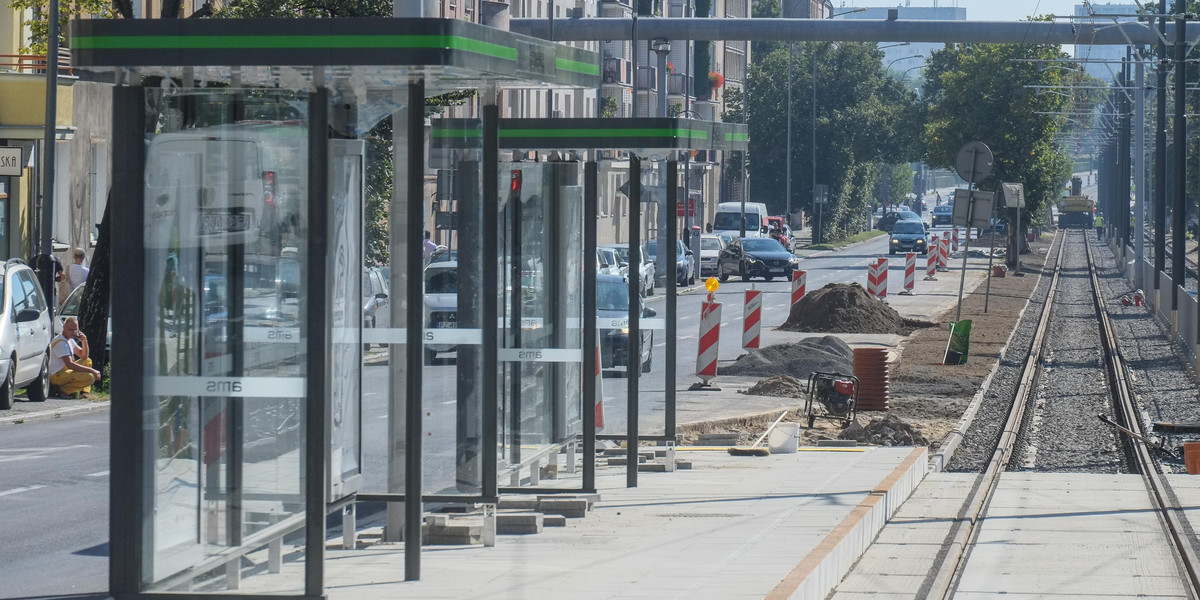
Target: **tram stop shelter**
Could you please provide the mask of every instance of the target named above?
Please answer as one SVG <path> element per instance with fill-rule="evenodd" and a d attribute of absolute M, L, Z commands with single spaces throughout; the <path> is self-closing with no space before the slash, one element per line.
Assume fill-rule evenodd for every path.
<path fill-rule="evenodd" d="M 84 20 L 73 23 L 74 66 L 116 73 L 113 100 L 113 220 L 125 234 L 113 236 L 113 316 L 110 589 L 115 598 L 323 597 L 327 516 L 340 513 L 347 543 L 353 544 L 357 503 L 386 501 L 386 538 L 420 542 L 425 503 L 494 506 L 501 492 L 566 490 L 539 484 L 537 467 L 549 456 L 589 457 L 596 432 L 596 381 L 587 365 L 595 364 L 595 162 L 578 160 L 593 139 L 570 138 L 576 152 L 532 158 L 502 139 L 541 129 L 545 135 L 522 138 L 524 149 L 555 149 L 569 120 L 521 122 L 498 119 L 498 93 L 527 87 L 599 87 L 597 54 L 452 19 L 246 20 Z M 612 136 L 613 119 L 589 126 L 609 131 L 607 147 L 629 148 L 745 145 L 744 129 L 662 119 L 663 139 Z M 441 261 L 422 252 L 428 201 L 425 185 L 440 160 L 452 165 L 454 260 Z M 426 106 L 431 97 L 465 89 L 477 93 L 480 119 L 452 130 L 429 126 Z M 663 327 L 669 365 L 673 365 L 673 303 L 663 324 L 627 307 L 630 330 Z M 419 579 L 421 543 L 409 543 L 405 556 L 405 579 Z M 635 407 L 626 436 L 637 439 L 637 377 L 630 376 L 629 404 Z M 391 259 L 364 268 L 367 245 L 385 247 Z M 584 481 L 573 490 L 594 489 L 593 461 L 582 460 Z M 639 158 L 632 158 L 631 195 L 640 195 Z M 674 161 L 667 161 L 666 193 L 674 197 Z M 370 360 L 363 347 L 384 346 L 383 360 Z M 672 408 L 656 438 L 674 431 Z"/>

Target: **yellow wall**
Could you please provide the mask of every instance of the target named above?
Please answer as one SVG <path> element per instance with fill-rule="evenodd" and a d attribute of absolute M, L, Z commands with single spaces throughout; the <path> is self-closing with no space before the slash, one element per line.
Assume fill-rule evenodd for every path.
<path fill-rule="evenodd" d="M 42 128 L 45 118 L 45 76 L 41 74 L 0 73 L 0 124 L 6 127 L 33 126 Z M 75 79 L 60 79 L 57 96 L 56 125 L 60 127 L 72 126 L 73 96 L 71 85 Z"/>
<path fill-rule="evenodd" d="M 21 16 L 5 2 L 0 8 L 0 54 L 18 54 L 21 46 Z M 13 62 L 6 59 L 0 62 Z"/>

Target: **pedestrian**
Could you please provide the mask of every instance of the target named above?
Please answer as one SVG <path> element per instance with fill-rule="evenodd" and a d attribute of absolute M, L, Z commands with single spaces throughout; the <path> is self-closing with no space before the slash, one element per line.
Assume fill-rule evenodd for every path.
<path fill-rule="evenodd" d="M 431 232 L 425 229 L 424 234 L 423 256 L 425 261 L 428 262 L 433 253 L 437 250 L 437 246 L 431 239 Z"/>
<path fill-rule="evenodd" d="M 91 367 L 92 362 L 89 357 L 89 347 L 87 338 L 80 330 L 76 318 L 68 317 L 63 324 L 62 332 L 51 341 L 50 351 L 52 356 L 51 367 L 54 371 L 50 376 L 50 384 L 58 388 L 62 394 L 73 397 L 77 394 L 86 398 L 92 384 L 99 381 L 101 377 L 100 372 Z"/>
<path fill-rule="evenodd" d="M 67 282 L 71 291 L 80 285 L 85 283 L 90 272 L 90 270 L 84 263 L 86 255 L 82 248 L 74 248 L 73 255 L 74 262 L 68 268 L 66 272 Z"/>
<path fill-rule="evenodd" d="M 43 288 L 43 292 L 51 307 L 54 308 L 58 306 L 59 293 L 58 288 L 64 281 L 64 270 L 61 262 L 55 254 L 40 254 L 35 259 L 35 263 L 38 274 L 38 280 Z"/>

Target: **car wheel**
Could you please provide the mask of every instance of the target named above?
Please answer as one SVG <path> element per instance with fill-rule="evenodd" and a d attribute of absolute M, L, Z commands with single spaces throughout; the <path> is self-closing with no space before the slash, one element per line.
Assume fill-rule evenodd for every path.
<path fill-rule="evenodd" d="M 641 371 L 643 374 L 650 373 L 652 366 L 652 354 L 651 352 L 641 366 Z"/>
<path fill-rule="evenodd" d="M 365 351 L 369 350 L 371 346 L 370 343 L 363 343 L 363 350 Z M 374 327 L 374 323 L 373 320 L 370 324 L 364 323 L 363 326 L 364 329 L 369 327 L 372 328 Z"/>
<path fill-rule="evenodd" d="M 729 277 L 730 276 L 726 273 L 720 273 L 718 277 L 718 278 L 720 282 L 724 282 L 728 281 Z"/>
<path fill-rule="evenodd" d="M 744 266 L 740 268 L 740 275 L 741 279 L 745 282 L 750 280 L 751 276 L 749 274 L 746 270 Z"/>
<path fill-rule="evenodd" d="M 0 410 L 8 410 L 12 408 L 14 397 L 15 388 L 13 384 L 13 367 L 15 367 L 15 361 L 10 368 L 6 379 L 0 388 Z"/>
<path fill-rule="evenodd" d="M 897 252 L 895 249 L 890 249 L 889 252 L 889 254 L 894 256 L 895 254 L 896 256 Z"/>
<path fill-rule="evenodd" d="M 49 381 L 49 351 L 44 356 L 39 374 L 27 387 L 27 395 L 30 401 L 35 402 L 44 402 L 49 395 L 50 382 Z"/>
<path fill-rule="evenodd" d="M 793 275 L 792 273 L 788 273 L 790 274 L 786 275 L 786 280 L 790 282 L 791 281 L 793 281 Z"/>
<path fill-rule="evenodd" d="M 654 295 L 654 286 L 652 282 L 648 287 L 645 295 L 649 297 Z"/>
<path fill-rule="evenodd" d="M 774 277 L 770 275 L 766 275 L 768 276 L 765 276 L 765 281 L 769 282 L 773 280 L 774 278 Z"/>

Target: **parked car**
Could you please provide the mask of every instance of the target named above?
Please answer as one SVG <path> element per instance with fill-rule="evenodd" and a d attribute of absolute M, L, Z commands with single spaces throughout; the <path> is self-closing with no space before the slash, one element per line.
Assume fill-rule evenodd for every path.
<path fill-rule="evenodd" d="M 776 240 L 768 238 L 742 238 L 735 240 L 720 253 L 718 260 L 718 276 L 721 281 L 727 281 L 731 275 L 738 275 L 746 282 L 752 277 L 762 277 L 769 281 L 777 277 L 784 277 L 790 281 L 794 270 L 799 266 L 799 258 L 788 251 Z"/>
<path fill-rule="evenodd" d="M 0 311 L 0 374 L 3 382 L 0 386 L 0 410 L 11 409 L 17 388 L 26 387 L 29 401 L 43 402 L 49 394 L 49 346 L 53 333 L 48 304 L 33 270 L 20 259 L 9 259 L 3 265 L 3 299 L 6 310 Z"/>
<path fill-rule="evenodd" d="M 79 318 L 79 312 L 86 283 L 77 286 L 67 295 L 62 306 L 55 316 L 55 334 L 61 332 L 63 324 L 68 317 Z M 109 319 L 107 323 L 107 327 L 106 348 L 111 347 L 112 328 L 111 327 L 111 304 L 109 310 Z"/>
<path fill-rule="evenodd" d="M 682 240 L 676 240 L 676 284 L 682 286 L 691 285 L 695 283 L 696 274 L 694 257 Z M 651 240 L 646 243 L 646 251 L 653 262 L 657 263 L 657 240 Z"/>
<path fill-rule="evenodd" d="M 948 226 L 952 225 L 953 206 L 949 204 L 943 204 L 935 207 L 932 212 L 931 227 Z"/>
<path fill-rule="evenodd" d="M 382 271 L 378 268 L 363 268 L 362 294 L 363 306 L 363 328 L 372 328 L 379 327 L 386 328 L 390 326 L 390 310 L 389 283 L 384 279 Z M 364 349 L 369 348 L 369 344 L 364 344 Z M 386 343 L 380 345 L 385 347 Z"/>
<path fill-rule="evenodd" d="M 279 299 L 282 300 L 289 298 L 298 298 L 300 278 L 300 267 L 296 259 L 292 256 L 283 256 L 277 260 L 275 278 L 276 292 Z"/>
<path fill-rule="evenodd" d="M 456 261 L 430 263 L 425 270 L 425 290 L 424 299 L 427 327 L 431 329 L 457 328 L 458 273 Z M 431 364 L 438 353 L 451 352 L 457 350 L 454 344 L 425 344 L 425 364 Z"/>
<path fill-rule="evenodd" d="M 445 246 L 439 246 L 430 256 L 429 263 L 442 262 L 457 261 L 457 249 L 450 249 Z"/>
<path fill-rule="evenodd" d="M 927 232 L 924 222 L 917 220 L 905 220 L 894 223 L 890 237 L 889 254 L 894 255 L 901 251 L 907 252 L 911 251 L 926 255 L 928 246 Z"/>
<path fill-rule="evenodd" d="M 920 216 L 913 212 L 909 211 L 900 211 L 896 212 L 887 212 L 877 223 L 875 228 L 890 233 L 893 226 L 897 221 L 906 220 L 921 220 Z"/>
<path fill-rule="evenodd" d="M 717 271 L 717 262 L 720 252 L 725 248 L 726 244 L 722 237 L 715 234 L 702 234 L 700 242 L 700 276 L 716 275 Z"/>
<path fill-rule="evenodd" d="M 596 248 L 597 262 L 597 274 L 607 274 L 623 276 L 624 274 L 616 253 L 612 248 L 600 247 Z"/>
<path fill-rule="evenodd" d="M 641 288 L 640 293 L 644 296 L 650 296 L 654 294 L 655 278 L 655 264 L 646 248 L 646 244 L 642 244 L 641 257 L 642 267 L 638 272 Z M 624 270 L 624 274 L 628 276 L 629 255 L 630 255 L 628 244 L 614 244 L 604 247 L 613 251 Z"/>
<path fill-rule="evenodd" d="M 631 363 L 628 350 L 629 336 L 628 318 L 629 314 L 629 296 L 627 284 L 621 277 L 610 275 L 598 275 L 596 284 L 597 304 L 597 318 L 600 330 L 601 364 L 604 371 L 619 367 L 629 367 Z M 638 362 L 642 373 L 648 373 L 652 367 L 653 330 L 642 329 L 640 355 Z M 656 316 L 656 312 L 642 305 L 641 316 L 647 318 Z"/>

